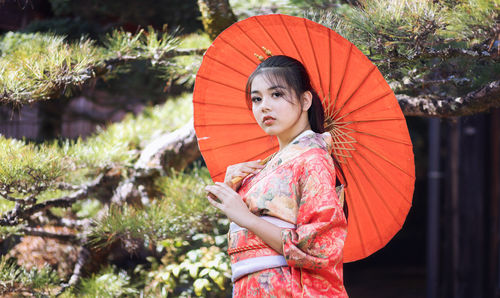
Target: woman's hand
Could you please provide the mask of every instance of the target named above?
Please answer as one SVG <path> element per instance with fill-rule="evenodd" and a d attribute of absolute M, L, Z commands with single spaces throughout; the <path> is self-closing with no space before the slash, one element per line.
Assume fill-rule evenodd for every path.
<path fill-rule="evenodd" d="M 209 194 L 207 198 L 211 204 L 215 207 L 219 209 L 233 222 L 237 224 L 242 227 L 246 227 L 255 215 L 250 212 L 247 206 L 243 201 L 240 195 L 234 191 L 234 190 L 224 183 L 217 182 L 213 185 L 208 185 L 205 189 Z M 218 203 L 213 197 L 214 197 L 220 201 Z"/>
<path fill-rule="evenodd" d="M 281 228 L 251 213 L 239 194 L 232 189 L 225 183 L 216 182 L 214 185 L 209 185 L 204 189 L 209 193 L 207 198 L 212 205 L 219 209 L 233 222 L 241 227 L 246 228 L 254 233 L 280 254 L 283 252 L 283 244 L 281 238 Z M 217 202 L 214 198 L 218 199 L 221 202 Z"/>
<path fill-rule="evenodd" d="M 251 161 L 237 164 L 227 167 L 224 183 L 231 187 L 233 190 L 237 190 L 241 186 L 242 178 L 238 183 L 233 184 L 232 180 L 237 177 L 243 178 L 248 175 L 257 173 L 265 167 L 260 162 L 260 160 L 255 161 Z"/>

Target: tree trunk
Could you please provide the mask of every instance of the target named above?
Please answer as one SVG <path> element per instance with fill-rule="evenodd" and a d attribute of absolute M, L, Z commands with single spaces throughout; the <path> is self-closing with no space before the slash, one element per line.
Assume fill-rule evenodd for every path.
<path fill-rule="evenodd" d="M 202 22 L 205 30 L 209 35 L 212 40 L 213 40 L 224 30 L 231 25 L 237 21 L 237 19 L 232 10 L 228 0 L 198 0 L 199 7 L 202 17 Z"/>

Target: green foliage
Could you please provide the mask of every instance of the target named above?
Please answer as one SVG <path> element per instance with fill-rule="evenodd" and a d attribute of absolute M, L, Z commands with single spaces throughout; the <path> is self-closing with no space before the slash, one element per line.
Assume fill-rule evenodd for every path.
<path fill-rule="evenodd" d="M 4 94 L 0 101 L 12 101 L 17 104 L 30 103 L 36 100 L 58 97 L 59 92 L 68 97 L 72 94 L 75 88 L 91 77 L 90 66 L 96 64 L 100 57 L 94 43 L 89 40 L 82 40 L 73 44 L 64 43 L 64 37 L 48 34 L 26 34 L 9 32 L 0 39 L 2 57 L 0 59 L 0 88 Z"/>
<path fill-rule="evenodd" d="M 111 78 L 118 73 L 127 71 L 126 63 L 134 61 L 149 61 L 152 67 L 159 69 L 165 77 L 176 77 L 177 72 L 182 74 L 185 70 L 178 67 L 175 63 L 169 62 L 172 58 L 167 55 L 179 45 L 179 39 L 173 35 L 165 32 L 157 32 L 151 27 L 147 30 L 140 30 L 136 35 L 122 30 L 115 30 L 103 37 L 102 41 L 104 47 L 97 45 L 95 41 L 83 38 L 76 42 L 66 42 L 64 36 L 58 36 L 51 33 L 16 33 L 10 32 L 0 38 L 0 89 L 3 93 L 0 97 L 0 102 L 11 102 L 18 105 L 47 99 L 72 96 L 86 82 L 93 78 L 98 74 Z"/>
<path fill-rule="evenodd" d="M 495 0 L 469 0 L 439 1 L 399 0 L 395 1 L 383 0 L 362 1 L 362 6 L 356 7 L 345 5 L 334 11 L 317 11 L 309 16 L 314 20 L 333 29 L 348 39 L 373 60 L 397 93 L 416 94 L 435 94 L 439 96 L 460 96 L 498 78 L 500 70 L 495 60 L 468 54 L 455 54 L 462 50 L 484 52 L 494 38 L 495 21 L 500 15 L 500 3 Z M 425 82 L 440 80 L 445 82 L 428 84 Z M 456 50 L 454 54 L 445 54 L 448 49 Z"/>
<path fill-rule="evenodd" d="M 162 177 L 157 181 L 158 189 L 161 193 L 160 197 L 141 209 L 126 205 L 121 207 L 111 206 L 107 215 L 98 221 L 90 236 L 96 244 L 104 245 L 118 239 L 132 245 L 139 239 L 144 239 L 147 243 L 156 242 L 166 239 L 180 237 L 190 237 L 196 233 L 213 229 L 214 222 L 219 218 L 217 211 L 206 201 L 204 188 L 211 180 L 207 168 L 201 168 L 197 166 L 189 173 L 173 173 L 167 177 Z"/>
<path fill-rule="evenodd" d="M 101 128 L 92 136 L 84 140 L 80 139 L 75 142 L 70 141 L 66 141 L 62 149 L 64 155 L 71 156 L 77 160 L 80 167 L 95 168 L 99 168 L 110 167 L 118 164 L 129 166 L 137 158 L 138 150 L 143 149 L 145 145 L 155 137 L 163 133 L 179 128 L 187 122 L 192 115 L 192 95 L 187 93 L 178 97 L 166 101 L 165 104 L 145 108 L 143 112 L 137 116 L 129 115 L 121 122 L 110 125 L 105 128 Z"/>
<path fill-rule="evenodd" d="M 26 269 L 17 265 L 14 259 L 9 259 L 4 256 L 0 256 L 0 294 L 4 295 L 11 292 L 29 291 L 34 292 L 33 290 L 39 290 L 43 291 L 37 294 L 47 295 L 54 290 L 55 286 L 54 285 L 60 282 L 57 273 L 47 266 L 40 269 L 34 268 L 30 270 L 26 270 Z"/>
<path fill-rule="evenodd" d="M 168 252 L 161 259 L 159 264 L 155 258 L 150 258 L 153 267 L 146 273 L 141 266 L 135 269 L 145 275 L 145 281 L 146 285 L 144 290 L 146 295 L 159 296 L 165 297 L 172 295 L 175 297 L 190 297 L 194 295 L 206 297 L 220 297 L 227 296 L 230 292 L 230 263 L 227 254 L 220 248 L 226 240 L 226 235 L 202 234 L 198 234 L 193 237 L 192 242 L 171 239 L 163 241 L 159 244 Z M 202 243 L 194 246 L 193 242 L 200 242 Z M 186 248 L 191 249 L 184 253 Z"/>
<path fill-rule="evenodd" d="M 38 146 L 11 139 L 7 139 L 0 135 L 0 190 L 11 191 L 16 195 L 23 195 L 27 193 L 38 193 L 47 189 L 60 177 L 69 169 L 71 164 L 66 156 L 59 154 L 59 149 L 56 143 L 48 144 L 44 146 Z"/>
<path fill-rule="evenodd" d="M 179 39 L 166 32 L 158 33 L 150 26 L 147 31 L 142 29 L 136 34 L 120 30 L 114 30 L 112 33 L 106 34 L 102 41 L 104 45 L 109 51 L 108 58 L 128 56 L 142 56 L 152 60 L 153 66 L 169 51 L 175 49 L 179 42 Z"/>
<path fill-rule="evenodd" d="M 108 266 L 96 274 L 92 274 L 92 276 L 81 280 L 80 285 L 73 289 L 72 293 L 77 297 L 118 297 L 137 296 L 140 292 L 131 283 L 131 278 L 126 271 L 117 269 L 112 266 Z"/>
<path fill-rule="evenodd" d="M 69 140 L 58 142 L 45 142 L 37 145 L 0 136 L 0 190 L 10 191 L 12 197 L 23 198 L 34 194 L 39 202 L 63 196 L 70 192 L 56 189 L 57 183 L 63 181 L 70 184 L 79 185 L 88 181 L 97 174 L 108 168 L 126 168 L 131 166 L 144 146 L 155 137 L 163 133 L 177 129 L 186 123 L 192 115 L 191 94 L 183 94 L 182 96 L 169 100 L 165 104 L 146 108 L 137 116 L 129 115 L 122 122 L 109 125 L 106 130 L 102 129 L 87 139 Z M 4 212 L 13 208 L 15 203 L 0 199 L 0 212 Z"/>
<path fill-rule="evenodd" d="M 282 13 L 290 15 L 294 15 L 298 16 L 302 15 L 303 11 L 297 4 L 296 2 L 302 2 L 304 1 L 282 0 L 247 0 L 249 1 L 241 0 L 229 0 L 230 4 L 234 12 L 237 16 L 239 20 L 242 20 L 249 17 L 257 15 L 275 13 Z"/>
<path fill-rule="evenodd" d="M 453 3 L 449 3 L 447 9 L 446 7 L 448 24 L 446 32 L 450 38 L 466 40 L 472 42 L 480 42 L 485 39 L 492 38 L 491 32 L 498 20 L 500 12 L 500 1 L 496 0 L 460 0 Z"/>

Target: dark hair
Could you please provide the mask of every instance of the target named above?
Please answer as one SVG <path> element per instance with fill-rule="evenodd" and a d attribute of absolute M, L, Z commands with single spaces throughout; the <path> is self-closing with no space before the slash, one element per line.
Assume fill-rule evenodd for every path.
<path fill-rule="evenodd" d="M 283 80 L 290 89 L 299 97 L 305 92 L 308 91 L 312 93 L 312 104 L 308 111 L 308 118 L 311 129 L 315 132 L 320 133 L 324 133 L 324 112 L 321 100 L 316 92 L 311 85 L 310 78 L 305 68 L 301 62 L 293 58 L 282 55 L 275 56 L 272 56 L 263 61 L 249 77 L 246 86 L 246 98 L 247 106 L 251 109 L 251 86 L 254 79 L 257 75 L 264 74 L 269 81 Z"/>
<path fill-rule="evenodd" d="M 317 93 L 312 87 L 309 75 L 301 62 L 291 57 L 283 55 L 277 55 L 268 58 L 258 65 L 254 72 L 249 77 L 245 89 L 247 106 L 251 109 L 252 105 L 251 96 L 251 85 L 256 76 L 262 74 L 270 81 L 275 82 L 282 79 L 286 84 L 295 94 L 299 98 L 304 92 L 309 91 L 312 95 L 312 104 L 308 111 L 308 118 L 311 130 L 317 133 L 321 133 L 325 132 L 324 123 L 325 118 L 323 105 Z M 347 188 L 347 183 L 343 171 L 333 153 L 332 156 L 336 170 L 341 173 L 340 174 L 345 182 Z M 344 212 L 347 219 L 348 211 L 347 201 L 344 199 Z"/>

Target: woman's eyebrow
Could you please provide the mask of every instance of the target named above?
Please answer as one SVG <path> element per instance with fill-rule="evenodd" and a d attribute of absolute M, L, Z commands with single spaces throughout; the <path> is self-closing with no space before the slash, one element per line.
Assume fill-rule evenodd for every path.
<path fill-rule="evenodd" d="M 286 89 L 286 88 L 280 85 L 275 85 L 277 86 L 272 86 L 267 89 L 267 90 L 282 89 Z M 257 90 L 253 90 L 252 92 L 251 90 L 251 94 L 258 93 L 259 93 L 261 92 Z"/>

